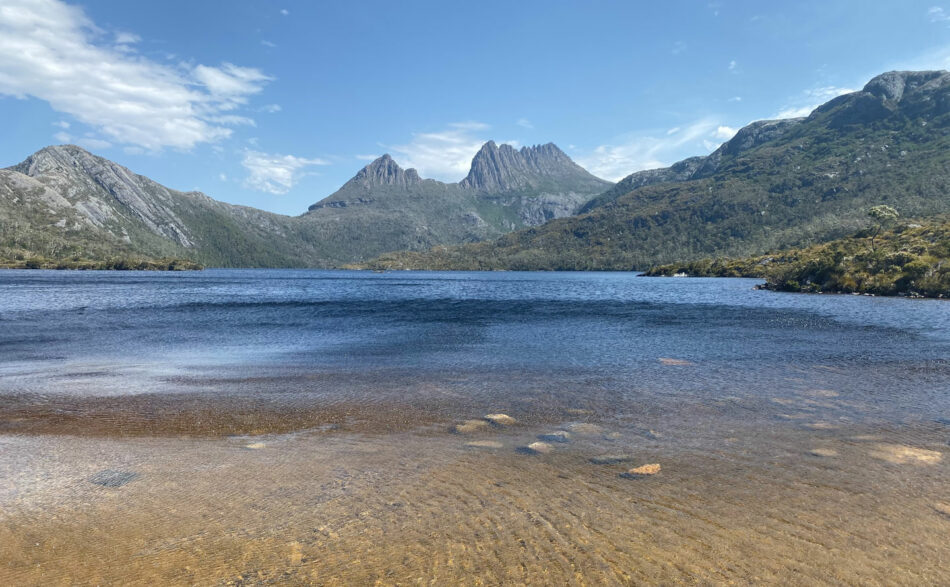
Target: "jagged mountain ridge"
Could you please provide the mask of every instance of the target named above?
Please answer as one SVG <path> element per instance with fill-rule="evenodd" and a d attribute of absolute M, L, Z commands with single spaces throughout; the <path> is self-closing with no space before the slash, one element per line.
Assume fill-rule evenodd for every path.
<path fill-rule="evenodd" d="M 178 192 L 74 145 L 45 147 L 19 164 L 0 170 L 0 254 L 75 255 L 98 259 L 129 255 L 186 257 L 212 266 L 335 266 L 399 249 L 425 249 L 436 244 L 472 242 L 501 235 L 515 228 L 571 212 L 609 185 L 579 169 L 577 175 L 591 187 L 583 195 L 542 191 L 495 193 L 420 178 L 414 169 L 402 170 L 387 154 L 362 169 L 339 190 L 297 218 L 219 202 L 199 192 Z M 547 187 L 544 169 L 534 169 L 534 175 L 518 185 Z M 561 151 L 550 144 L 541 150 L 555 154 Z M 540 148 L 525 148 L 527 154 Z"/>
<path fill-rule="evenodd" d="M 425 250 L 438 244 L 474 242 L 496 237 L 521 227 L 539 225 L 549 220 L 574 214 L 585 203 L 613 185 L 592 175 L 575 163 L 553 143 L 519 149 L 489 141 L 474 155 L 469 174 L 461 182 L 449 183 L 421 178 L 415 169 L 403 169 L 387 153 L 368 164 L 336 192 L 311 206 L 301 220 L 309 231 L 324 243 L 332 258 L 348 262 L 367 259 L 391 250 Z"/>
<path fill-rule="evenodd" d="M 870 206 L 887 203 L 909 217 L 929 217 L 950 212 L 950 71 L 923 72 L 889 72 L 871 79 L 861 91 L 834 98 L 801 120 L 752 123 L 710 156 L 688 159 L 669 168 L 634 174 L 586 207 L 586 213 L 505 235 L 496 241 L 434 250 L 427 254 L 388 255 L 367 265 L 378 268 L 466 269 L 607 269 L 627 270 L 708 257 L 742 257 L 830 240 L 865 227 Z"/>

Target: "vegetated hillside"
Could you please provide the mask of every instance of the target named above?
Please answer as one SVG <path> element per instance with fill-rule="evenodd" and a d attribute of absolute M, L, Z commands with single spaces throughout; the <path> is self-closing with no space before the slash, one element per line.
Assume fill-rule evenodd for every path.
<path fill-rule="evenodd" d="M 762 256 L 737 260 L 721 259 L 705 259 L 691 262 L 657 266 L 646 272 L 648 276 L 758 277 L 766 279 L 765 288 L 783 291 L 808 292 L 864 293 L 879 295 L 907 295 L 950 298 L 950 220 L 944 218 L 929 222 L 909 222 L 891 230 L 878 234 L 875 228 L 866 229 L 852 236 L 802 249 L 793 249 Z"/>
<path fill-rule="evenodd" d="M 414 170 L 402 170 L 387 155 L 370 164 L 333 195 L 312 206 L 309 212 L 296 218 L 216 201 L 202 193 L 175 191 L 73 145 L 46 147 L 14 167 L 0 170 L 0 257 L 7 265 L 74 266 L 129 264 L 165 258 L 188 259 L 209 266 L 240 267 L 330 267 L 367 258 L 395 249 L 425 249 L 434 244 L 472 242 L 576 212 L 579 207 L 612 185 L 587 173 L 552 144 L 518 150 L 488 142 L 476 156 L 469 177 L 456 185 L 421 179 Z"/>
<path fill-rule="evenodd" d="M 792 246 L 800 246 L 848 235 L 866 224 L 866 210 L 876 204 L 890 204 L 906 216 L 925 217 L 950 211 L 950 72 L 933 72 L 891 72 L 872 79 L 862 91 L 838 97 L 816 109 L 807 119 L 786 123 L 753 123 L 716 152 L 715 170 L 696 174 L 710 159 L 690 160 L 656 174 L 658 183 L 642 185 L 619 197 L 612 192 L 592 202 L 587 213 L 512 233 L 490 242 L 454 247 L 437 247 L 425 254 L 399 252 L 385 255 L 363 266 L 399 269 L 618 270 L 645 269 L 655 264 L 714 257 L 741 257 Z M 749 141 L 756 128 L 779 128 L 774 137 Z M 635 184 L 636 174 L 617 185 Z"/>

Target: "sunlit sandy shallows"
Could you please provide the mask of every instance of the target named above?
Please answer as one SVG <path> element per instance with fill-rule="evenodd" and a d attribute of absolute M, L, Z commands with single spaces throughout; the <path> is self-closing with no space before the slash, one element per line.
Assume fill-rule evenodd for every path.
<path fill-rule="evenodd" d="M 0 584 L 479 584 L 775 583 L 790 584 L 950 584 L 950 308 L 945 301 L 758 293 L 747 280 L 651 279 L 619 274 L 383 274 L 277 271 L 212 271 L 183 275 L 25 272 L 0 274 Z"/>

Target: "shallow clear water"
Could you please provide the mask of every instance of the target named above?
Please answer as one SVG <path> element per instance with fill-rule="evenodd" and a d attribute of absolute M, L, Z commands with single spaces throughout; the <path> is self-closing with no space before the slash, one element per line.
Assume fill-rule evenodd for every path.
<path fill-rule="evenodd" d="M 752 290 L 755 280 L 644 278 L 622 273 L 385 273 L 271 270 L 211 270 L 193 273 L 0 271 L 0 538 L 17 545 L 5 562 L 15 579 L 212 581 L 404 582 L 418 578 L 495 582 L 762 581 L 787 582 L 796 568 L 803 580 L 928 582 L 950 579 L 938 557 L 950 558 L 943 536 L 950 526 L 946 454 L 950 436 L 950 306 L 946 301 L 786 294 Z M 454 425 L 498 411 L 512 415 L 519 424 L 451 434 Z M 569 434 L 547 454 L 530 454 L 523 447 L 558 430 Z M 651 461 L 663 464 L 659 476 L 630 480 L 625 470 Z M 597 465 L 589 459 L 608 453 L 630 456 L 626 462 Z M 889 567 L 868 561 L 886 552 L 895 557 Z M 78 546 L 89 537 L 104 544 L 99 551 Z"/>

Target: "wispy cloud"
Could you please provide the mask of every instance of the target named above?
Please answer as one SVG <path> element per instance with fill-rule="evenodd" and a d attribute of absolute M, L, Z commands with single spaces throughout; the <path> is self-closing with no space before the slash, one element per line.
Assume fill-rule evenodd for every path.
<path fill-rule="evenodd" d="M 728 70 L 731 71 L 735 71 L 737 68 L 737 64 L 736 60 L 731 60 L 728 65 Z"/>
<path fill-rule="evenodd" d="M 131 32 L 115 33 L 116 46 L 100 42 L 103 33 L 80 8 L 57 0 L 4 0 L 0 17 L 0 94 L 21 97 L 34 97 L 48 102 L 53 109 L 68 114 L 96 131 L 103 139 L 156 152 L 166 147 L 189 149 L 200 143 L 217 141 L 232 135 L 231 123 L 245 123 L 236 119 L 222 119 L 223 113 L 241 107 L 271 79 L 259 70 L 225 63 L 218 67 L 183 63 L 175 66 L 159 63 L 130 52 L 129 46 L 141 39 Z"/>
<path fill-rule="evenodd" d="M 687 44 L 683 41 L 676 41 L 671 50 L 672 55 L 679 55 L 685 52 L 688 48 Z"/>
<path fill-rule="evenodd" d="M 472 159 L 483 144 L 490 139 L 486 135 L 491 126 L 480 122 L 460 122 L 451 124 L 446 128 L 436 132 L 420 133 L 414 134 L 410 143 L 398 145 L 383 145 L 403 167 L 417 169 L 421 176 L 446 181 L 458 181 L 468 173 Z M 516 145 L 517 141 L 498 141 Z"/>
<path fill-rule="evenodd" d="M 637 171 L 664 167 L 689 156 L 706 154 L 720 144 L 714 139 L 721 139 L 734 130 L 710 118 L 706 118 L 681 127 L 676 127 L 664 132 L 660 136 L 648 133 L 626 135 L 614 144 L 606 144 L 596 147 L 591 153 L 577 157 L 577 161 L 594 175 L 615 181 Z"/>
<path fill-rule="evenodd" d="M 938 23 L 945 23 L 950 22 L 950 15 L 942 7 L 934 6 L 928 9 L 928 16 L 931 22 Z"/>
<path fill-rule="evenodd" d="M 313 166 L 330 165 L 327 160 L 316 158 L 304 158 L 291 155 L 273 154 L 251 150 L 246 150 L 241 165 L 249 172 L 242 185 L 248 188 L 277 195 L 288 193 L 303 176 L 307 174 L 306 169 Z"/>
<path fill-rule="evenodd" d="M 269 48 L 276 48 L 277 44 L 272 42 L 268 40 L 261 40 L 261 45 L 262 45 Z"/>
<path fill-rule="evenodd" d="M 520 118 L 516 123 L 517 125 L 530 130 L 530 129 L 534 129 L 534 127 L 530 120 L 529 120 L 525 118 Z"/>
<path fill-rule="evenodd" d="M 807 116 L 816 108 L 822 104 L 838 96 L 856 91 L 855 89 L 832 86 L 823 86 L 806 90 L 799 95 L 792 98 L 788 102 L 779 112 L 774 115 L 775 119 L 795 118 Z"/>
<path fill-rule="evenodd" d="M 288 16 L 290 14 L 289 10 L 285 9 L 281 9 L 280 12 L 280 14 L 284 16 Z"/>

